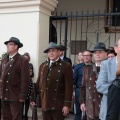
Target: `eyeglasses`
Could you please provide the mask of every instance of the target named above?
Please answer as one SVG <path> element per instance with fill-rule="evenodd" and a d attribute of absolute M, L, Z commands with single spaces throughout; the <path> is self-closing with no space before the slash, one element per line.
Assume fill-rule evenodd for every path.
<path fill-rule="evenodd" d="M 10 43 L 6 44 L 9 45 L 14 45 L 16 44 Z"/>
<path fill-rule="evenodd" d="M 81 55 L 84 57 L 90 57 L 92 55 Z"/>

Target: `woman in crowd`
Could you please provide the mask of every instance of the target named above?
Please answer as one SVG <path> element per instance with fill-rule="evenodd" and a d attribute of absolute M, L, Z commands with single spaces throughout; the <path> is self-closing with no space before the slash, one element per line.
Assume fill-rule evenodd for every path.
<path fill-rule="evenodd" d="M 77 60 L 75 64 L 73 66 L 73 70 L 74 68 L 77 64 L 79 64 L 83 62 L 83 59 L 82 52 L 79 52 L 77 56 Z"/>
<path fill-rule="evenodd" d="M 28 115 L 29 106 L 30 102 L 29 104 L 29 97 L 31 93 L 31 92 L 33 89 L 33 83 L 32 79 L 34 76 L 33 66 L 30 62 L 30 57 L 29 53 L 26 52 L 26 54 L 25 52 L 23 56 L 29 61 L 29 65 L 30 77 L 30 82 L 28 92 L 27 98 L 25 102 L 25 115 L 24 120 L 28 120 L 28 116 L 27 113 Z"/>

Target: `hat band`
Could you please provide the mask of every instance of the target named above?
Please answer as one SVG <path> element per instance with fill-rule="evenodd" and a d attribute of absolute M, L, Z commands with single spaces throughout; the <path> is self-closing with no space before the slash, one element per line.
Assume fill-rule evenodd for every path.
<path fill-rule="evenodd" d="M 106 48 L 104 47 L 97 46 L 93 48 L 95 49 L 93 50 L 97 49 L 106 50 Z"/>

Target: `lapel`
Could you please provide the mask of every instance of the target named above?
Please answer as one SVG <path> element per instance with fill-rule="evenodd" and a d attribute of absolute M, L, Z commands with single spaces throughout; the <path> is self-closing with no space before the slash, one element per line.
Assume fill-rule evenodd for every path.
<path fill-rule="evenodd" d="M 10 63 L 8 55 L 3 61 L 2 66 L 2 72 L 4 72 L 6 68 L 9 64 Z"/>
<path fill-rule="evenodd" d="M 2 65 L 2 72 L 7 71 L 5 70 L 9 71 L 11 68 L 11 66 L 12 68 L 16 60 L 19 55 L 18 52 L 9 62 L 9 57 L 5 58 Z M 9 68 L 9 66 L 10 66 L 10 67 Z"/>

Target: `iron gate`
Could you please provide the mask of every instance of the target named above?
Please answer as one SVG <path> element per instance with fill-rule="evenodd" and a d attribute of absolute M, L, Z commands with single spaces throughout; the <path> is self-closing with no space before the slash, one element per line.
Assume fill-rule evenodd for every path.
<path fill-rule="evenodd" d="M 120 14 L 119 12 L 113 13 L 106 13 L 105 10 L 102 14 L 99 10 L 96 14 L 94 11 L 92 13 L 86 12 L 88 13 L 84 13 L 83 10 L 81 13 L 77 12 L 74 14 L 71 12 L 69 15 L 67 12 L 64 16 L 62 12 L 60 14 L 56 13 L 56 15 L 50 17 L 50 33 L 49 40 L 55 42 L 59 44 L 63 44 L 67 49 L 66 48 L 65 56 L 66 56 L 70 57 L 73 61 L 74 63 L 76 60 L 76 55 L 77 55 L 79 51 L 84 51 L 82 50 L 88 49 L 92 50 L 97 42 L 103 42 L 105 43 L 107 47 L 114 46 L 114 44 L 120 35 L 119 36 L 120 31 L 120 27 L 117 23 L 116 21 L 120 21 Z"/>

